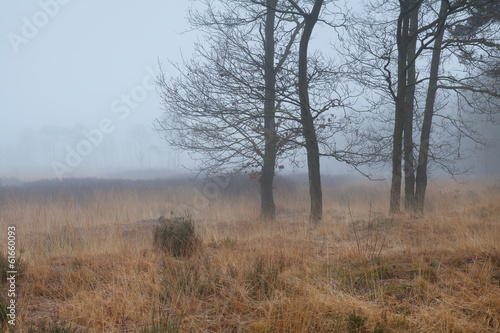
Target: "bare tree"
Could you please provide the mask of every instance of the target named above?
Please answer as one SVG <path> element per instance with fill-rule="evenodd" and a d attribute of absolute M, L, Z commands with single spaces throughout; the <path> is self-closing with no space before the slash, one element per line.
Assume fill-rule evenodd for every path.
<path fill-rule="evenodd" d="M 310 220 L 316 223 L 322 219 L 322 195 L 320 166 L 320 153 L 316 130 L 310 104 L 309 97 L 308 60 L 308 45 L 311 38 L 312 32 L 318 20 L 320 12 L 324 3 L 324 0 L 316 0 L 310 13 L 307 13 L 292 0 L 288 0 L 299 12 L 303 16 L 305 24 L 300 41 L 298 71 L 298 83 L 300 103 L 302 131 L 304 137 L 307 156 L 310 198 L 311 202 Z"/>
<path fill-rule="evenodd" d="M 299 115 L 291 115 L 291 119 L 296 120 L 300 125 L 300 131 L 302 135 L 302 141 L 295 142 L 306 149 L 310 198 L 310 221 L 317 224 L 322 218 L 322 195 L 320 165 L 320 156 L 333 157 L 340 161 L 355 164 L 350 155 L 351 146 L 345 146 L 343 150 L 337 146 L 334 137 L 339 134 L 344 134 L 348 131 L 348 127 L 357 123 L 358 119 L 347 112 L 337 117 L 331 112 L 335 107 L 345 111 L 350 105 L 349 99 L 353 97 L 348 88 L 340 83 L 339 72 L 330 60 L 325 60 L 321 54 L 317 52 L 309 54 L 308 48 L 315 25 L 320 21 L 330 27 L 337 27 L 342 25 L 343 21 L 336 23 L 336 16 L 329 12 L 330 16 L 327 20 L 322 15 L 331 1 L 317 0 L 300 3 L 294 0 L 287 0 L 288 6 L 284 6 L 277 10 L 286 15 L 289 19 L 298 22 L 299 18 L 302 32 L 299 44 L 297 64 L 298 72 L 293 69 L 294 73 L 287 78 L 291 82 L 297 81 L 297 94 L 287 96 L 284 101 L 298 107 L 300 111 Z M 252 2 L 267 6 L 263 1 L 252 0 Z"/>
<path fill-rule="evenodd" d="M 275 205 L 273 195 L 273 181 L 278 162 L 294 155 L 297 148 L 294 138 L 299 135 L 294 120 L 286 115 L 294 113 L 292 104 L 283 102 L 285 97 L 293 94 L 296 88 L 288 81 L 290 62 L 289 58 L 302 25 L 297 21 L 288 18 L 286 14 L 276 11 L 278 0 L 266 0 L 265 7 L 245 1 L 222 1 L 216 4 L 210 1 L 205 2 L 207 10 L 203 13 L 191 12 L 189 17 L 193 27 L 207 31 L 205 43 L 198 43 L 192 60 L 176 67 L 182 75 L 169 81 L 162 72 L 158 81 L 166 117 L 157 121 L 158 128 L 166 134 L 165 138 L 175 147 L 191 152 L 199 162 L 199 171 L 210 174 L 239 172 L 245 170 L 260 181 L 261 197 L 261 218 L 268 220 L 275 219 Z M 279 108 L 280 112 L 279 120 L 275 115 Z"/>
<path fill-rule="evenodd" d="M 181 76 L 168 80 L 162 71 L 158 81 L 166 117 L 157 121 L 157 125 L 171 145 L 190 152 L 199 162 L 198 171 L 208 173 L 238 172 L 245 170 L 260 181 L 261 197 L 261 218 L 271 220 L 275 218 L 275 207 L 273 195 L 273 180 L 276 169 L 282 168 L 281 161 L 288 160 L 295 164 L 298 148 L 306 147 L 311 203 L 311 221 L 318 222 L 322 216 L 322 200 L 319 156 L 330 156 L 342 161 L 348 161 L 348 147 L 342 149 L 337 146 L 334 136 L 345 133 L 348 127 L 356 123 L 355 117 L 348 115 L 349 101 L 349 89 L 340 84 L 339 75 L 331 61 L 318 52 L 308 54 L 308 46 L 314 26 L 320 21 L 333 25 L 319 16 L 326 7 L 324 0 L 305 3 L 301 5 L 292 0 L 253 0 L 249 1 L 234 1 L 206 2 L 206 13 L 190 12 L 190 20 L 194 28 L 200 28 L 207 32 L 205 42 L 197 44 L 193 58 L 177 67 Z M 336 115 L 332 113 L 335 107 L 344 112 Z"/>
<path fill-rule="evenodd" d="M 425 194 L 427 183 L 427 170 L 429 150 L 430 139 L 432 122 L 432 118 L 434 111 L 437 89 L 438 76 L 439 72 L 442 44 L 444 33 L 444 28 L 445 20 L 443 19 L 438 27 L 434 43 L 431 61 L 428 86 L 421 132 L 420 146 L 416 179 L 415 207 L 423 212 Z M 445 16 L 449 9 L 449 4 L 445 1 L 441 1 L 441 7 L 439 13 L 440 18 Z M 413 190 L 406 195 L 413 195 Z M 410 208 L 414 207 L 406 207 Z"/>
<path fill-rule="evenodd" d="M 392 175 L 390 202 L 390 212 L 399 212 L 401 191 L 401 183 L 402 177 L 401 170 L 403 151 L 403 139 L 404 141 L 404 165 L 406 190 L 412 191 L 414 182 L 413 177 L 413 142 L 412 138 L 413 112 L 413 102 L 415 87 L 415 59 L 416 35 L 418 15 L 418 9 L 422 1 L 409 0 L 404 1 L 400 1 L 400 11 L 397 23 L 396 41 L 398 58 L 397 63 L 397 91 L 395 101 L 395 115 L 393 141 L 392 166 Z M 410 197 L 405 201 L 406 205 L 411 205 L 411 200 Z"/>
<path fill-rule="evenodd" d="M 467 138 L 480 144 L 481 138 L 461 112 L 472 111 L 484 115 L 498 110 L 498 85 L 485 86 L 478 78 L 483 77 L 486 72 L 476 64 L 486 58 L 491 59 L 493 52 L 498 50 L 498 24 L 478 13 L 491 11 L 496 1 L 402 0 L 397 3 L 381 1 L 373 5 L 369 18 L 358 17 L 353 19 L 350 43 L 345 53 L 350 60 L 349 74 L 378 98 L 367 98 L 372 106 L 380 111 L 374 113 L 383 126 L 370 125 L 362 134 L 367 143 L 364 152 L 373 151 L 377 156 L 367 161 L 373 164 L 392 162 L 392 177 L 390 199 L 390 212 L 400 211 L 403 160 L 405 176 L 405 209 L 422 212 L 428 173 L 428 162 L 432 161 L 451 174 L 456 174 L 455 164 L 461 157 L 461 138 Z M 393 117 L 388 117 L 383 107 L 389 103 L 395 107 Z M 470 32 L 467 38 L 460 38 L 451 32 L 458 30 Z M 477 29 L 463 28 L 471 19 L 475 22 Z M 393 123 L 392 135 L 387 135 L 387 123 Z M 451 104 L 452 91 L 457 97 L 456 105 Z M 393 17 L 386 14 L 398 12 Z"/>
<path fill-rule="evenodd" d="M 261 218 L 274 221 L 276 209 L 273 194 L 273 184 L 276 165 L 277 147 L 278 139 L 276 131 L 276 124 L 275 120 L 276 114 L 276 107 L 275 103 L 276 97 L 276 75 L 274 63 L 275 53 L 275 23 L 277 0 L 267 0 L 267 4 L 264 34 L 264 59 L 265 63 L 264 72 L 265 89 L 264 114 L 264 135 L 265 143 L 262 170 L 260 178 L 261 200 Z"/>
<path fill-rule="evenodd" d="M 446 21 L 453 12 L 452 4 L 448 1 L 442 0 L 439 15 L 443 20 L 438 28 L 433 47 L 427 94 L 426 99 L 416 174 L 415 210 L 419 213 L 423 213 L 428 174 L 427 170 L 432 121 L 434 114 L 436 96 L 438 89 L 451 90 L 456 92 L 459 98 L 463 98 L 467 105 L 481 113 L 498 112 L 500 99 L 500 86 L 493 84 L 485 85 L 482 78 L 491 74 L 490 64 L 496 59 L 498 65 L 500 42 L 498 38 L 500 18 L 498 13 L 499 3 L 494 1 L 470 1 L 455 9 L 456 17 L 451 17 L 450 22 Z M 464 67 L 464 73 L 458 77 L 454 75 L 439 75 L 440 59 L 445 50 L 457 54 Z M 471 139 L 479 140 L 477 133 L 468 133 L 459 128 L 462 134 L 471 137 L 471 134 L 477 134 Z M 442 41 L 447 30 L 449 34 L 449 39 Z M 488 60 L 482 61 L 485 54 Z M 463 124 L 463 120 L 458 122 Z M 462 25 L 465 21 L 466 25 Z M 485 66 L 481 64 L 489 64 Z"/>

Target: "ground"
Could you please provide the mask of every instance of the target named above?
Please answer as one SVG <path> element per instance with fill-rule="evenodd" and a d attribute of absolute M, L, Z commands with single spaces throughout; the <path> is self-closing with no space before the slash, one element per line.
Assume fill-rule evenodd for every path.
<path fill-rule="evenodd" d="M 7 226 L 16 226 L 17 276 L 16 331 L 99 332 L 469 332 L 498 332 L 500 327 L 500 182 L 496 180 L 475 180 L 463 184 L 441 181 L 430 185 L 424 218 L 407 215 L 388 216 L 388 188 L 386 184 L 363 182 L 325 187 L 324 192 L 324 219 L 320 225 L 312 225 L 307 221 L 308 207 L 307 189 L 302 187 L 276 189 L 278 217 L 276 222 L 260 222 L 259 217 L 259 197 L 251 190 L 247 191 L 207 193 L 198 199 L 205 188 L 183 184 L 136 182 L 121 186 L 65 186 L 48 183 L 22 190 L 12 189 L 1 191 L 0 226 L 7 240 Z M 168 218 L 190 214 L 202 243 L 191 257 L 175 257 L 154 247 L 152 234 L 160 216 Z M 3 282 L 0 298 L 4 303 L 8 300 L 6 286 Z M 2 240 L 2 251 L 7 254 L 6 241 Z"/>

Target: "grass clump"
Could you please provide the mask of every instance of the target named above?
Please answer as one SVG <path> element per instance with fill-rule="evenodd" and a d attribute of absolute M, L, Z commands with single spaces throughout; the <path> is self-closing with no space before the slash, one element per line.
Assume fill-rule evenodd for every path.
<path fill-rule="evenodd" d="M 158 322 L 155 320 L 154 311 L 152 317 L 152 321 L 151 326 L 146 325 L 138 332 L 145 333 L 175 333 L 180 332 L 181 325 L 182 321 L 182 316 L 178 318 L 168 314 L 164 315 L 160 314 Z"/>
<path fill-rule="evenodd" d="M 249 271 L 245 274 L 250 285 L 250 295 L 257 300 L 261 300 L 269 298 L 274 290 L 279 289 L 282 287 L 280 282 L 279 275 L 285 268 L 285 261 L 282 255 L 277 258 L 270 258 L 261 256 L 257 256 Z"/>
<path fill-rule="evenodd" d="M 71 325 L 67 326 L 63 323 L 62 325 L 54 324 L 47 324 L 46 322 L 42 322 L 35 327 L 31 327 L 28 329 L 28 333 L 82 333 L 85 331 L 72 328 L 71 329 Z"/>
<path fill-rule="evenodd" d="M 168 253 L 176 257 L 189 257 L 199 249 L 201 242 L 200 238 L 196 235 L 194 223 L 191 217 L 189 216 L 173 218 L 165 218 L 163 216 L 157 221 L 161 224 L 155 228 L 153 234 L 153 242 L 155 247 Z"/>
<path fill-rule="evenodd" d="M 220 277 L 218 272 L 205 261 L 204 263 L 196 258 L 187 262 L 169 262 L 163 273 L 163 284 L 165 292 L 164 295 L 166 301 L 170 302 L 173 300 L 187 296 L 196 298 L 200 297 L 203 298 L 215 293 L 217 287 L 220 283 Z"/>
<path fill-rule="evenodd" d="M 352 332 L 355 333 L 360 332 L 364 332 L 364 326 L 367 319 L 367 318 L 361 316 L 356 314 L 355 310 L 354 310 L 349 314 L 347 319 L 346 319 L 348 330 L 348 332 Z"/>
<path fill-rule="evenodd" d="M 6 331 L 8 320 L 9 320 L 7 314 L 7 306 L 0 298 L 0 329 L 2 329 L 2 331 Z"/>

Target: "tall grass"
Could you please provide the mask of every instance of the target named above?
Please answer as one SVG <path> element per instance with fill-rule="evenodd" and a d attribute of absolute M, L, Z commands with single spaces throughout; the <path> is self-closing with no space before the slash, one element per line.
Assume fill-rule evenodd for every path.
<path fill-rule="evenodd" d="M 193 189 L 187 185 L 100 187 L 82 194 L 67 188 L 58 192 L 12 191 L 2 194 L 3 201 L 0 228 L 15 224 L 18 232 L 17 245 L 27 266 L 19 283 L 17 329 L 22 332 L 34 327 L 70 327 L 75 331 L 102 332 L 169 331 L 194 332 L 498 332 L 500 328 L 500 183 L 478 181 L 462 185 L 443 182 L 430 185 L 426 218 L 415 218 L 409 215 L 387 216 L 387 187 L 383 184 L 359 183 L 325 189 L 325 219 L 318 227 L 307 223 L 307 189 L 298 187 L 294 192 L 277 190 L 278 220 L 272 224 L 259 222 L 258 198 L 250 192 L 236 195 L 221 195 L 207 201 L 193 216 L 195 232 L 201 244 L 193 255 L 177 257 L 155 248 L 153 234 L 161 215 L 181 216 L 180 205 L 193 199 Z"/>

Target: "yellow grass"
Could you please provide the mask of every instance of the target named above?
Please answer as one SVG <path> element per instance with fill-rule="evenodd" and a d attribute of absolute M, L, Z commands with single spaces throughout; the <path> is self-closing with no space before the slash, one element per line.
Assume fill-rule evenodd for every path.
<path fill-rule="evenodd" d="M 220 196 L 212 199 L 194 216 L 197 234 L 203 239 L 201 250 L 189 258 L 173 258 L 154 249 L 152 243 L 152 221 L 161 215 L 182 214 L 177 208 L 182 203 L 192 203 L 193 188 L 189 186 L 156 188 L 148 191 L 132 187 L 125 190 L 101 189 L 83 197 L 65 191 L 52 196 L 9 194 L 1 206 L 0 231 L 11 225 L 17 226 L 17 248 L 26 267 L 16 287 L 19 292 L 16 329 L 20 332 L 39 327 L 69 327 L 91 332 L 132 332 L 150 327 L 153 319 L 178 323 L 182 332 L 499 332 L 500 325 L 500 182 L 477 182 L 463 184 L 449 183 L 430 184 L 426 217 L 387 216 L 388 188 L 381 184 L 362 183 L 324 189 L 325 218 L 320 226 L 311 226 L 307 221 L 307 188 L 277 192 L 278 220 L 274 223 L 261 223 L 258 218 L 259 197 L 249 194 Z M 2 252 L 6 250 L 2 239 Z"/>

